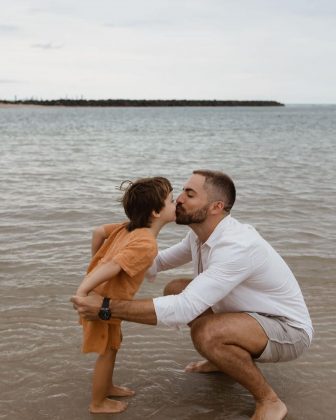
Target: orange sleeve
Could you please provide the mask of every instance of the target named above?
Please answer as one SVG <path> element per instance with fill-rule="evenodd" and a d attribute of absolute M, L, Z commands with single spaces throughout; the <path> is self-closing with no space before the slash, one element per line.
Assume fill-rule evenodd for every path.
<path fill-rule="evenodd" d="M 154 259 L 157 254 L 157 246 L 155 238 L 150 234 L 146 234 L 145 236 L 143 232 L 137 232 L 135 231 L 126 247 L 121 250 L 112 258 L 130 277 L 134 276 L 150 267 Z"/>
<path fill-rule="evenodd" d="M 103 227 L 106 234 L 108 236 L 112 233 L 118 228 L 120 227 L 120 223 L 115 223 L 113 224 L 104 224 Z"/>

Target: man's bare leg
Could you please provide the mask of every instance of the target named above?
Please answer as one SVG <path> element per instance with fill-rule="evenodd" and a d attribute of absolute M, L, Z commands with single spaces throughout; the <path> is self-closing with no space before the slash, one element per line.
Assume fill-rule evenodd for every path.
<path fill-rule="evenodd" d="M 252 358 L 261 354 L 267 343 L 268 339 L 264 331 L 256 320 L 248 315 L 243 313 L 233 314 L 213 314 L 210 309 L 190 323 L 192 337 L 195 347 L 206 360 L 189 363 L 184 370 L 188 372 L 200 372 L 204 373 L 218 371 L 224 372 L 250 391 L 256 400 L 256 410 L 251 420 L 281 420 L 287 415 L 287 408 L 267 382 L 255 364 Z M 178 294 L 190 283 L 191 279 L 177 279 L 168 283 L 164 290 L 164 295 Z"/>
<path fill-rule="evenodd" d="M 183 278 L 179 279 L 176 279 L 169 282 L 165 287 L 163 293 L 164 296 L 169 295 L 173 295 L 181 293 L 188 285 L 192 280 L 190 279 Z"/>
<path fill-rule="evenodd" d="M 213 365 L 249 390 L 255 399 L 256 403 L 256 409 L 252 419 L 255 420 L 280 420 L 284 419 L 287 413 L 287 408 L 267 382 L 261 372 L 255 364 L 252 358 L 261 354 L 267 343 L 268 339 L 264 331 L 256 320 L 247 314 L 241 313 L 230 313 L 226 314 L 216 314 L 204 316 L 194 321 L 191 327 L 191 336 L 196 349 L 205 358 Z"/>
<path fill-rule="evenodd" d="M 193 372 L 206 373 L 218 371 L 220 369 L 207 360 L 202 360 L 204 361 L 191 362 L 186 366 L 185 371 L 188 372 Z M 178 294 L 182 292 L 187 286 L 191 281 L 191 279 L 187 279 L 181 278 L 183 279 L 176 279 L 171 281 L 165 286 L 163 295 L 167 295 Z M 211 314 L 214 312 L 210 309 L 204 312 L 206 313 L 200 315 L 200 317 L 206 315 Z M 194 321 L 193 321 L 188 325 L 191 326 Z"/>

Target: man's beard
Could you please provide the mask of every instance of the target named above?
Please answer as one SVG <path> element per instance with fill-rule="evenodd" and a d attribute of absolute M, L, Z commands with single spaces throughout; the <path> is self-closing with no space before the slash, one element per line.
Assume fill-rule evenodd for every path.
<path fill-rule="evenodd" d="M 208 204 L 203 207 L 197 210 L 196 210 L 192 213 L 187 214 L 181 205 L 177 205 L 176 210 L 176 224 L 186 225 L 195 224 L 199 224 L 205 221 L 208 212 L 209 204 Z"/>

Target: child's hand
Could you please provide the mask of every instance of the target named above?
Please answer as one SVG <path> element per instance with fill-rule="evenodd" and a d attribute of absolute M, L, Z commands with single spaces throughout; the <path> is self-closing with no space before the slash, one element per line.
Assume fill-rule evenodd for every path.
<path fill-rule="evenodd" d="M 85 290 L 80 287 L 77 289 L 76 296 L 82 297 L 86 297 L 88 294 Z"/>
<path fill-rule="evenodd" d="M 145 275 L 147 276 L 145 276 L 148 282 L 152 283 L 155 282 L 156 278 L 156 275 L 149 276 L 151 275 L 147 274 Z"/>
<path fill-rule="evenodd" d="M 147 271 L 145 274 L 145 279 L 146 277 L 147 281 L 152 283 L 153 282 L 156 280 L 156 276 L 157 272 L 155 264 L 153 264 Z"/>

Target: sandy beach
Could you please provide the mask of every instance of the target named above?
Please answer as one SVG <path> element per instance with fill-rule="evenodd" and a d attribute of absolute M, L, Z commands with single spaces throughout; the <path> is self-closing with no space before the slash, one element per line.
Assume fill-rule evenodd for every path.
<path fill-rule="evenodd" d="M 39 105 L 21 104 L 9 104 L 0 102 L 0 109 L 23 109 L 28 108 L 26 109 L 33 108 L 31 109 L 36 108 L 44 107 L 43 105 Z"/>

